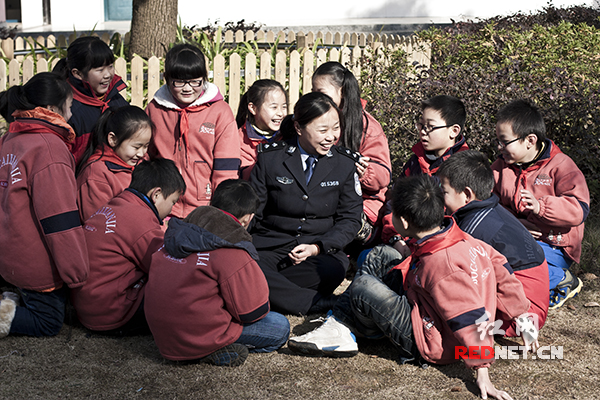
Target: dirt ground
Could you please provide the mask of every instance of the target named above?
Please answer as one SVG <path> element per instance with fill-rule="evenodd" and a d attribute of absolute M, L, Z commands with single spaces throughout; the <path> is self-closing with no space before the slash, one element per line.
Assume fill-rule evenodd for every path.
<path fill-rule="evenodd" d="M 90 333 L 78 323 L 65 324 L 58 336 L 50 338 L 9 337 L 0 340 L 0 399 L 294 399 L 474 399 L 480 397 L 474 382 L 474 374 L 461 363 L 443 367 L 431 366 L 399 365 L 394 347 L 385 339 L 377 341 L 359 341 L 360 354 L 355 357 L 342 359 L 314 358 L 294 355 L 285 346 L 276 353 L 250 355 L 243 366 L 236 368 L 225 368 L 202 364 L 177 364 L 162 359 L 151 337 L 110 338 Z M 516 399 L 597 399 L 600 386 L 600 307 L 585 307 L 588 302 L 599 302 L 600 280 L 588 275 L 582 276 L 585 285 L 581 294 L 561 309 L 550 312 L 547 323 L 540 333 L 540 345 L 563 346 L 563 360 L 498 360 L 491 369 L 491 377 L 497 388 L 506 390 Z M 301 334 L 319 325 L 309 321 L 319 316 L 312 315 L 305 318 L 289 316 L 293 334 Z"/>

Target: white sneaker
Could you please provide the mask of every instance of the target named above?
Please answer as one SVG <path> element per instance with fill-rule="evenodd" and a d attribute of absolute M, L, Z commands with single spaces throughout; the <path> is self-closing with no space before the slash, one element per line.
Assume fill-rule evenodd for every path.
<path fill-rule="evenodd" d="M 349 357 L 358 354 L 358 348 L 355 336 L 348 327 L 337 320 L 330 311 L 324 323 L 318 328 L 301 336 L 295 337 L 288 340 L 288 348 L 294 352 L 311 355 L 337 357 Z"/>

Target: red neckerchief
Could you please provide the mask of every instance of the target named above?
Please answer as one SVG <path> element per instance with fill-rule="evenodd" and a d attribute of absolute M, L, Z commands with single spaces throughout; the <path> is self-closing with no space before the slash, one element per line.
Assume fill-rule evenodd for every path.
<path fill-rule="evenodd" d="M 108 95 L 116 85 L 118 91 L 124 90 L 126 86 L 118 75 L 115 74 L 112 79 L 109 85 L 108 89 L 106 93 L 102 98 L 98 98 L 94 96 L 90 96 L 81 92 L 69 79 L 68 81 L 73 90 L 73 98 L 81 103 L 97 107 L 101 107 L 101 111 L 102 113 L 109 108 L 109 102 Z M 89 83 L 84 81 L 80 81 L 84 88 L 88 89 L 90 93 L 94 93 Z"/>
<path fill-rule="evenodd" d="M 96 149 L 96 151 L 92 154 L 88 160 L 87 165 L 98 160 L 108 161 L 115 164 L 126 168 L 133 171 L 134 167 L 128 164 L 117 155 L 111 147 L 106 145 L 102 145 L 101 148 Z"/>
<path fill-rule="evenodd" d="M 12 115 L 16 120 L 9 125 L 9 132 L 18 133 L 46 133 L 50 132 L 61 138 L 70 149 L 72 143 L 75 139 L 76 135 L 73 129 L 64 119 L 61 115 L 42 107 L 37 107 L 31 110 L 16 110 Z"/>
<path fill-rule="evenodd" d="M 229 216 L 234 219 L 237 223 L 241 225 L 241 222 L 233 215 L 226 211 L 219 209 L 221 211 L 225 214 Z"/>
<path fill-rule="evenodd" d="M 412 148 L 413 153 L 417 156 L 419 164 L 423 173 L 430 175 L 432 175 L 436 173 L 441 163 L 437 163 L 436 167 L 430 168 L 434 164 L 428 162 L 423 145 L 421 141 L 418 141 Z M 443 162 L 453 154 L 462 151 L 469 149 L 465 139 L 463 135 L 460 135 L 460 139 L 456 143 L 455 145 L 447 149 L 445 153 L 441 157 L 434 161 L 440 160 Z"/>
<path fill-rule="evenodd" d="M 444 217 L 444 225 L 448 224 L 450 225 L 445 231 L 434 234 L 427 238 L 421 243 L 419 243 L 413 239 L 409 244 L 411 251 L 411 255 L 404 260 L 398 265 L 392 268 L 392 270 L 398 270 L 402 271 L 404 289 L 408 290 L 408 281 L 406 278 L 411 265 L 418 261 L 418 258 L 423 255 L 432 254 L 449 247 L 461 241 L 469 239 L 469 235 L 462 231 L 451 217 Z"/>

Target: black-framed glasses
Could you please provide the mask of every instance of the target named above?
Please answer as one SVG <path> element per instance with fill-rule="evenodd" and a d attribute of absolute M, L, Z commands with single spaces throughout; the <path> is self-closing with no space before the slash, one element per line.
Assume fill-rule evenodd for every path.
<path fill-rule="evenodd" d="M 429 134 L 430 133 L 435 130 L 439 129 L 446 128 L 453 126 L 453 124 L 449 125 L 439 126 L 435 126 L 427 125 L 420 123 L 416 123 L 415 126 L 417 130 L 417 132 L 423 131 Z"/>
<path fill-rule="evenodd" d="M 173 87 L 178 88 L 182 88 L 187 84 L 191 85 L 189 86 L 193 88 L 194 88 L 202 86 L 203 82 L 203 80 L 202 79 L 196 80 L 179 80 L 173 79 L 172 82 Z"/>
<path fill-rule="evenodd" d="M 516 138 L 507 142 L 506 142 L 499 140 L 496 141 L 497 144 L 499 149 L 502 150 L 512 143 L 517 141 L 521 139 L 520 138 Z"/>

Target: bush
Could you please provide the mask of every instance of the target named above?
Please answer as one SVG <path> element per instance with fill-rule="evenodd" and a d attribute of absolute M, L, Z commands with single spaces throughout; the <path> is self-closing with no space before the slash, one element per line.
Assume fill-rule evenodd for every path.
<path fill-rule="evenodd" d="M 485 152 L 492 161 L 496 158 L 495 133 L 495 114 L 500 107 L 513 99 L 526 98 L 536 103 L 544 115 L 549 137 L 567 154 L 572 157 L 586 176 L 593 200 L 600 198 L 600 138 L 597 133 L 600 126 L 600 68 L 594 60 L 600 56 L 600 32 L 595 25 L 558 20 L 555 15 L 594 15 L 595 11 L 583 12 L 583 7 L 576 7 L 577 13 L 548 7 L 535 16 L 507 16 L 501 25 L 498 18 L 471 24 L 460 23 L 444 31 L 434 28 L 419 35 L 431 41 L 433 57 L 430 70 L 419 66 L 407 69 L 405 56 L 401 53 L 387 54 L 394 60 L 386 66 L 378 66 L 373 59 L 362 75 L 362 90 L 369 102 L 369 110 L 379 121 L 388 135 L 393 162 L 393 172 L 398 174 L 411 153 L 410 148 L 419 139 L 413 126 L 422 100 L 440 94 L 452 95 L 463 99 L 467 110 L 466 138 L 470 147 Z M 540 25 L 530 21 L 544 21 Z M 505 20 L 515 24 L 512 28 Z"/>

